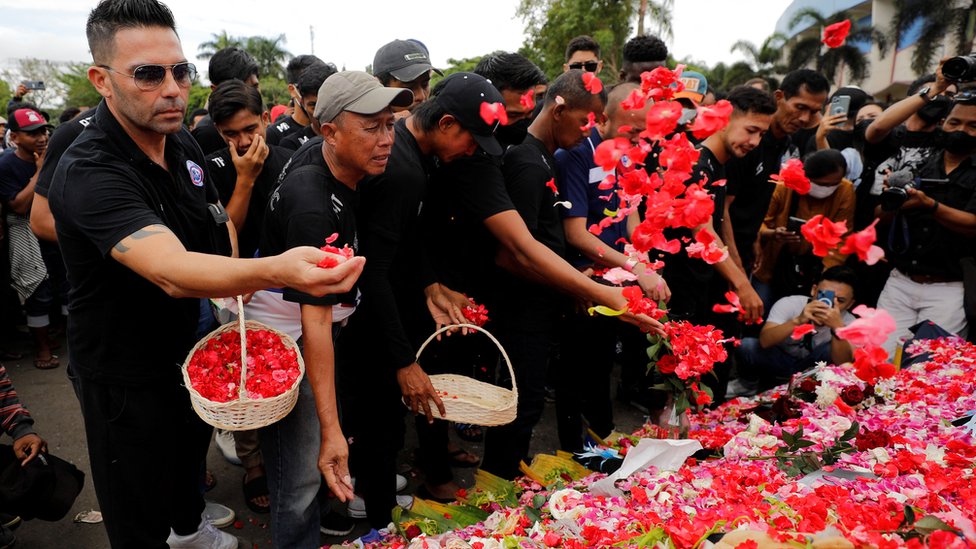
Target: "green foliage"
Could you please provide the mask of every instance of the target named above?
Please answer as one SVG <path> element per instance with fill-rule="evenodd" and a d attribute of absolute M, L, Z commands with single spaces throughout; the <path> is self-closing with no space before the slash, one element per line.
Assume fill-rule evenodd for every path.
<path fill-rule="evenodd" d="M 0 105 L 3 105 L 5 107 L 12 97 L 13 92 L 9 84 L 4 80 L 0 80 Z"/>
<path fill-rule="evenodd" d="M 46 90 L 31 90 L 24 100 L 29 101 L 42 110 L 55 104 L 65 95 L 65 86 L 60 78 L 62 71 L 61 64 L 53 61 L 34 58 L 21 58 L 16 60 L 16 65 L 12 68 L 3 71 L 2 75 L 4 80 L 11 84 L 11 89 L 15 90 L 17 85 L 23 80 L 41 81 L 45 82 Z"/>
<path fill-rule="evenodd" d="M 798 476 L 811 473 L 829 465 L 836 463 L 841 454 L 852 452 L 854 448 L 851 443 L 859 431 L 859 425 L 856 421 L 831 445 L 826 447 L 819 453 L 813 452 L 806 449 L 816 444 L 812 441 L 805 439 L 802 424 L 793 433 L 783 430 L 781 437 L 785 445 L 778 448 L 774 455 L 777 462 L 777 466 L 790 476 Z"/>
<path fill-rule="evenodd" d="M 290 98 L 287 82 L 282 78 L 266 76 L 260 77 L 260 90 L 263 98 L 266 105 L 287 104 Z"/>
<path fill-rule="evenodd" d="M 265 78 L 284 79 L 285 63 L 292 55 L 282 47 L 286 40 L 284 33 L 273 37 L 256 36 L 244 37 L 237 37 L 229 35 L 225 29 L 218 33 L 213 33 L 210 39 L 198 45 L 198 55 L 204 59 L 210 59 L 216 52 L 228 47 L 239 47 L 251 54 L 257 62 L 260 68 L 260 77 Z"/>
<path fill-rule="evenodd" d="M 65 71 L 58 77 L 66 88 L 66 92 L 64 96 L 64 105 L 68 107 L 87 106 L 91 107 L 97 105 L 101 100 L 101 96 L 90 82 L 87 76 L 88 69 L 90 65 L 86 63 L 74 63 L 68 65 Z"/>
<path fill-rule="evenodd" d="M 207 87 L 203 86 L 198 83 L 193 83 L 189 92 L 187 104 L 187 115 L 196 109 L 205 107 L 211 91 L 208 85 Z"/>
<path fill-rule="evenodd" d="M 891 40 L 897 43 L 918 19 L 923 19 L 922 29 L 912 56 L 912 69 L 919 75 L 934 72 L 935 63 L 943 52 L 942 44 L 946 36 L 950 37 L 951 49 L 944 53 L 960 55 L 973 51 L 976 32 L 976 0 L 968 0 L 961 2 L 957 0 L 895 0 L 896 13 L 889 34 Z"/>
<path fill-rule="evenodd" d="M 631 32 L 630 22 L 635 14 L 634 1 L 604 0 L 521 0 L 517 13 L 525 22 L 525 33 L 528 38 L 520 52 L 532 60 L 551 78 L 561 73 L 565 58 L 565 49 L 569 41 L 576 36 L 586 34 L 592 36 L 600 45 L 604 67 L 599 76 L 606 82 L 615 82 L 623 47 Z"/>

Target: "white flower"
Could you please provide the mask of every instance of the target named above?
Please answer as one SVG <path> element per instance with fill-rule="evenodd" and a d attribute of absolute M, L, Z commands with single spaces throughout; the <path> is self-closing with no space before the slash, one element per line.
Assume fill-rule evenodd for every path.
<path fill-rule="evenodd" d="M 560 520 L 565 518 L 574 519 L 585 512 L 585 507 L 578 504 L 583 495 L 579 492 L 572 489 L 563 489 L 552 494 L 549 501 L 549 510 L 554 519 Z"/>
<path fill-rule="evenodd" d="M 825 409 L 831 406 L 835 402 L 839 395 L 836 389 L 822 382 L 816 389 L 816 403 L 820 408 Z"/>

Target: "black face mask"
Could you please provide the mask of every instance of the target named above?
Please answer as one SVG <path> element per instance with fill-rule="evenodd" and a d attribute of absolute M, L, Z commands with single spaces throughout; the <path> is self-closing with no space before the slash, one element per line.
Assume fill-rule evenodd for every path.
<path fill-rule="evenodd" d="M 942 140 L 943 148 L 949 153 L 960 156 L 964 156 L 972 154 L 976 151 L 976 136 L 973 136 L 963 131 L 954 131 L 950 132 L 944 132 Z"/>
<path fill-rule="evenodd" d="M 937 96 L 917 111 L 917 115 L 928 124 L 937 123 L 947 116 L 952 106 L 951 100 L 947 97 L 943 96 Z"/>
<path fill-rule="evenodd" d="M 522 119 L 506 126 L 499 125 L 495 130 L 494 135 L 504 150 L 510 145 L 519 145 L 524 141 L 531 123 L 531 119 Z"/>
<path fill-rule="evenodd" d="M 848 148 L 853 147 L 853 132 L 846 130 L 830 130 L 827 134 L 827 139 L 832 149 L 841 150 Z"/>

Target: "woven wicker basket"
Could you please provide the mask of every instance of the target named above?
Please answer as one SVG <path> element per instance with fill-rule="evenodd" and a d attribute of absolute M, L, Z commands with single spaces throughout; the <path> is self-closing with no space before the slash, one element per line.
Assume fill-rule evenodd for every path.
<path fill-rule="evenodd" d="M 305 367 L 301 352 L 296 343 L 290 336 L 256 321 L 244 319 L 243 300 L 238 296 L 238 320 L 221 326 L 200 340 L 190 351 L 182 367 L 184 382 L 189 393 L 193 408 L 203 421 L 215 427 L 231 431 L 251 430 L 266 426 L 281 420 L 291 412 L 297 402 L 299 385 L 305 372 Z M 262 399 L 251 399 L 247 397 L 245 389 L 247 356 L 246 334 L 247 330 L 267 330 L 280 337 L 285 346 L 295 350 L 300 374 L 290 389 L 278 396 Z M 241 338 L 241 376 L 238 399 L 227 402 L 214 402 L 207 399 L 193 388 L 187 372 L 187 368 L 192 357 L 208 340 L 223 333 L 237 331 Z"/>
<path fill-rule="evenodd" d="M 447 396 L 440 395 L 447 415 L 441 416 L 436 407 L 431 407 L 434 417 L 464 423 L 486 426 L 498 426 L 510 423 L 516 418 L 518 394 L 514 371 L 510 360 L 505 350 L 495 337 L 483 328 L 469 324 L 458 324 L 443 327 L 432 334 L 421 346 L 417 354 L 418 361 L 425 348 L 439 335 L 449 330 L 460 328 L 465 328 L 483 333 L 497 346 L 508 369 L 512 382 L 511 390 L 460 375 L 449 374 L 431 375 L 430 379 L 435 389 L 440 392 L 446 392 Z"/>

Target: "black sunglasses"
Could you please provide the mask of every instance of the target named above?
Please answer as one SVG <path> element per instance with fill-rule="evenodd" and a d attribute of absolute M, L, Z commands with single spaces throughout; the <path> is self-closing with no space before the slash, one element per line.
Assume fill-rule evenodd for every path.
<path fill-rule="evenodd" d="M 160 86 L 165 79 L 167 70 L 171 71 L 174 79 L 180 87 L 189 87 L 198 74 L 195 65 L 187 62 L 168 65 L 152 64 L 141 65 L 135 68 L 132 74 L 128 74 L 106 65 L 97 65 L 100 67 L 124 76 L 132 78 L 139 89 L 143 91 L 150 91 Z"/>
<path fill-rule="evenodd" d="M 596 72 L 598 67 L 599 61 L 590 61 L 588 62 L 578 62 L 572 63 L 568 65 L 569 69 L 578 70 L 582 69 L 588 72 Z"/>

